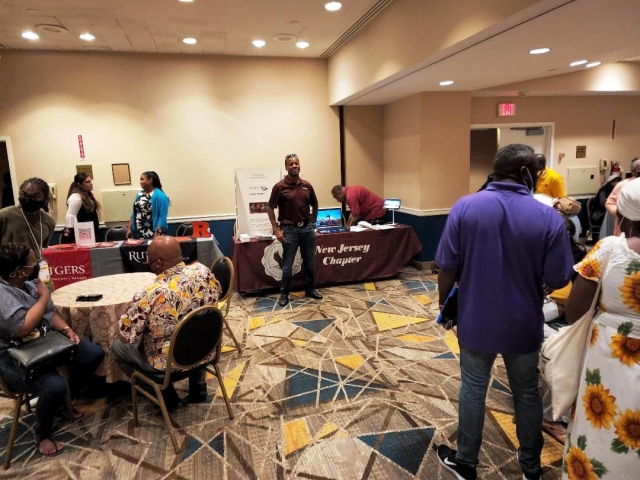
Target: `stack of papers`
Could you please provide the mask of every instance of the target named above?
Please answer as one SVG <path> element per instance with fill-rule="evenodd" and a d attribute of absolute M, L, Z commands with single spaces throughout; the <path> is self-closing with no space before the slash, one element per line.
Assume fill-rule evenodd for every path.
<path fill-rule="evenodd" d="M 372 225 L 371 227 L 372 229 L 381 230 L 386 230 L 393 229 L 396 227 L 393 225 Z"/>
<path fill-rule="evenodd" d="M 355 226 L 351 226 L 349 229 L 350 232 L 361 232 L 366 230 L 366 228 L 361 227 L 357 226 L 353 225 Z"/>

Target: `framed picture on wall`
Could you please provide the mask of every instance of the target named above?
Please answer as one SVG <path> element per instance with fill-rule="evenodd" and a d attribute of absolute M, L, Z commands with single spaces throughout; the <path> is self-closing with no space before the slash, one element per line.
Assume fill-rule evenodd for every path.
<path fill-rule="evenodd" d="M 114 185 L 130 185 L 131 183 L 130 169 L 128 163 L 122 163 L 120 164 L 112 164 L 112 168 L 113 178 Z"/>

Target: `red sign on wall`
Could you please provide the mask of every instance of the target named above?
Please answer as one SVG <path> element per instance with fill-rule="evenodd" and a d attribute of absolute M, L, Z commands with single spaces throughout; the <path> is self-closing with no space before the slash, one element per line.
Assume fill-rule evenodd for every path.
<path fill-rule="evenodd" d="M 85 158 L 85 154 L 84 149 L 82 135 L 78 135 L 78 141 L 80 154 L 80 158 L 83 159 Z"/>
<path fill-rule="evenodd" d="M 502 103 L 498 105 L 498 116 L 500 117 L 511 116 L 515 116 L 516 111 L 516 107 L 515 103 Z"/>

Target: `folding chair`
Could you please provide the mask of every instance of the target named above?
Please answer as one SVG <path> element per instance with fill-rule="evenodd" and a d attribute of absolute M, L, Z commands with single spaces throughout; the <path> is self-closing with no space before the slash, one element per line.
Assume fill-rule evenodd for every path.
<path fill-rule="evenodd" d="M 223 319 L 227 332 L 231 337 L 239 353 L 242 351 L 241 347 L 227 321 L 233 289 L 234 275 L 234 269 L 232 261 L 227 257 L 221 257 L 214 261 L 211 270 L 214 275 L 221 286 L 222 292 L 222 297 L 218 299 L 218 307 L 223 313 Z"/>
<path fill-rule="evenodd" d="M 114 241 L 122 241 L 126 240 L 126 234 L 127 228 L 123 227 L 110 227 L 105 234 L 105 242 Z"/>
<path fill-rule="evenodd" d="M 589 228 L 585 238 L 589 239 L 594 240 L 594 234 L 599 236 L 601 228 L 601 226 L 594 225 L 592 222 L 592 216 L 591 218 L 592 210 L 592 204 L 594 201 L 598 201 L 598 197 L 593 197 L 588 200 L 586 205 L 587 207 L 587 215 Z"/>
<path fill-rule="evenodd" d="M 138 426 L 138 393 L 142 394 L 150 401 L 160 407 L 165 423 L 170 435 L 175 452 L 179 454 L 179 447 L 161 391 L 167 389 L 170 384 L 188 377 L 191 372 L 206 365 L 206 371 L 215 375 L 218 380 L 230 418 L 234 418 L 226 391 L 218 365 L 220 354 L 223 323 L 223 316 L 218 308 L 211 306 L 203 306 L 189 313 L 178 323 L 171 337 L 167 363 L 165 371 L 152 374 L 135 371 L 131 378 L 134 424 Z M 153 395 L 140 386 L 141 382 L 146 384 L 154 391 Z M 202 364 L 214 351 L 216 356 L 211 362 Z M 181 369 L 177 371 L 174 367 Z"/>
<path fill-rule="evenodd" d="M 13 420 L 11 428 L 5 457 L 4 468 L 6 470 L 10 468 L 12 455 L 12 451 L 15 441 L 17 433 L 20 415 L 21 411 L 21 407 L 24 403 L 28 402 L 28 398 L 25 392 L 14 392 L 9 389 L 0 373 L 0 397 L 1 397 L 13 400 Z"/>

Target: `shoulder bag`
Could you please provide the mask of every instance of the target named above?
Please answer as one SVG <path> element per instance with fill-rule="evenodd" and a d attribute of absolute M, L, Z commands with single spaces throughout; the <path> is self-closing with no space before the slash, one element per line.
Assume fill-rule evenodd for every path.
<path fill-rule="evenodd" d="M 563 328 L 559 333 L 548 338 L 542 345 L 539 360 L 539 371 L 551 395 L 551 413 L 554 421 L 560 421 L 564 413 L 571 408 L 577 397 L 585 352 L 590 339 L 591 325 L 596 312 L 602 287 L 602 281 L 611 252 L 602 271 L 594 297 L 589 310 L 577 321 L 573 325 Z"/>
<path fill-rule="evenodd" d="M 8 353 L 14 360 L 22 377 L 26 381 L 31 381 L 42 374 L 61 366 L 73 359 L 76 351 L 76 344 L 60 333 L 56 331 L 47 331 L 46 325 L 42 325 L 40 329 L 41 335 L 34 339 L 8 349 Z"/>

